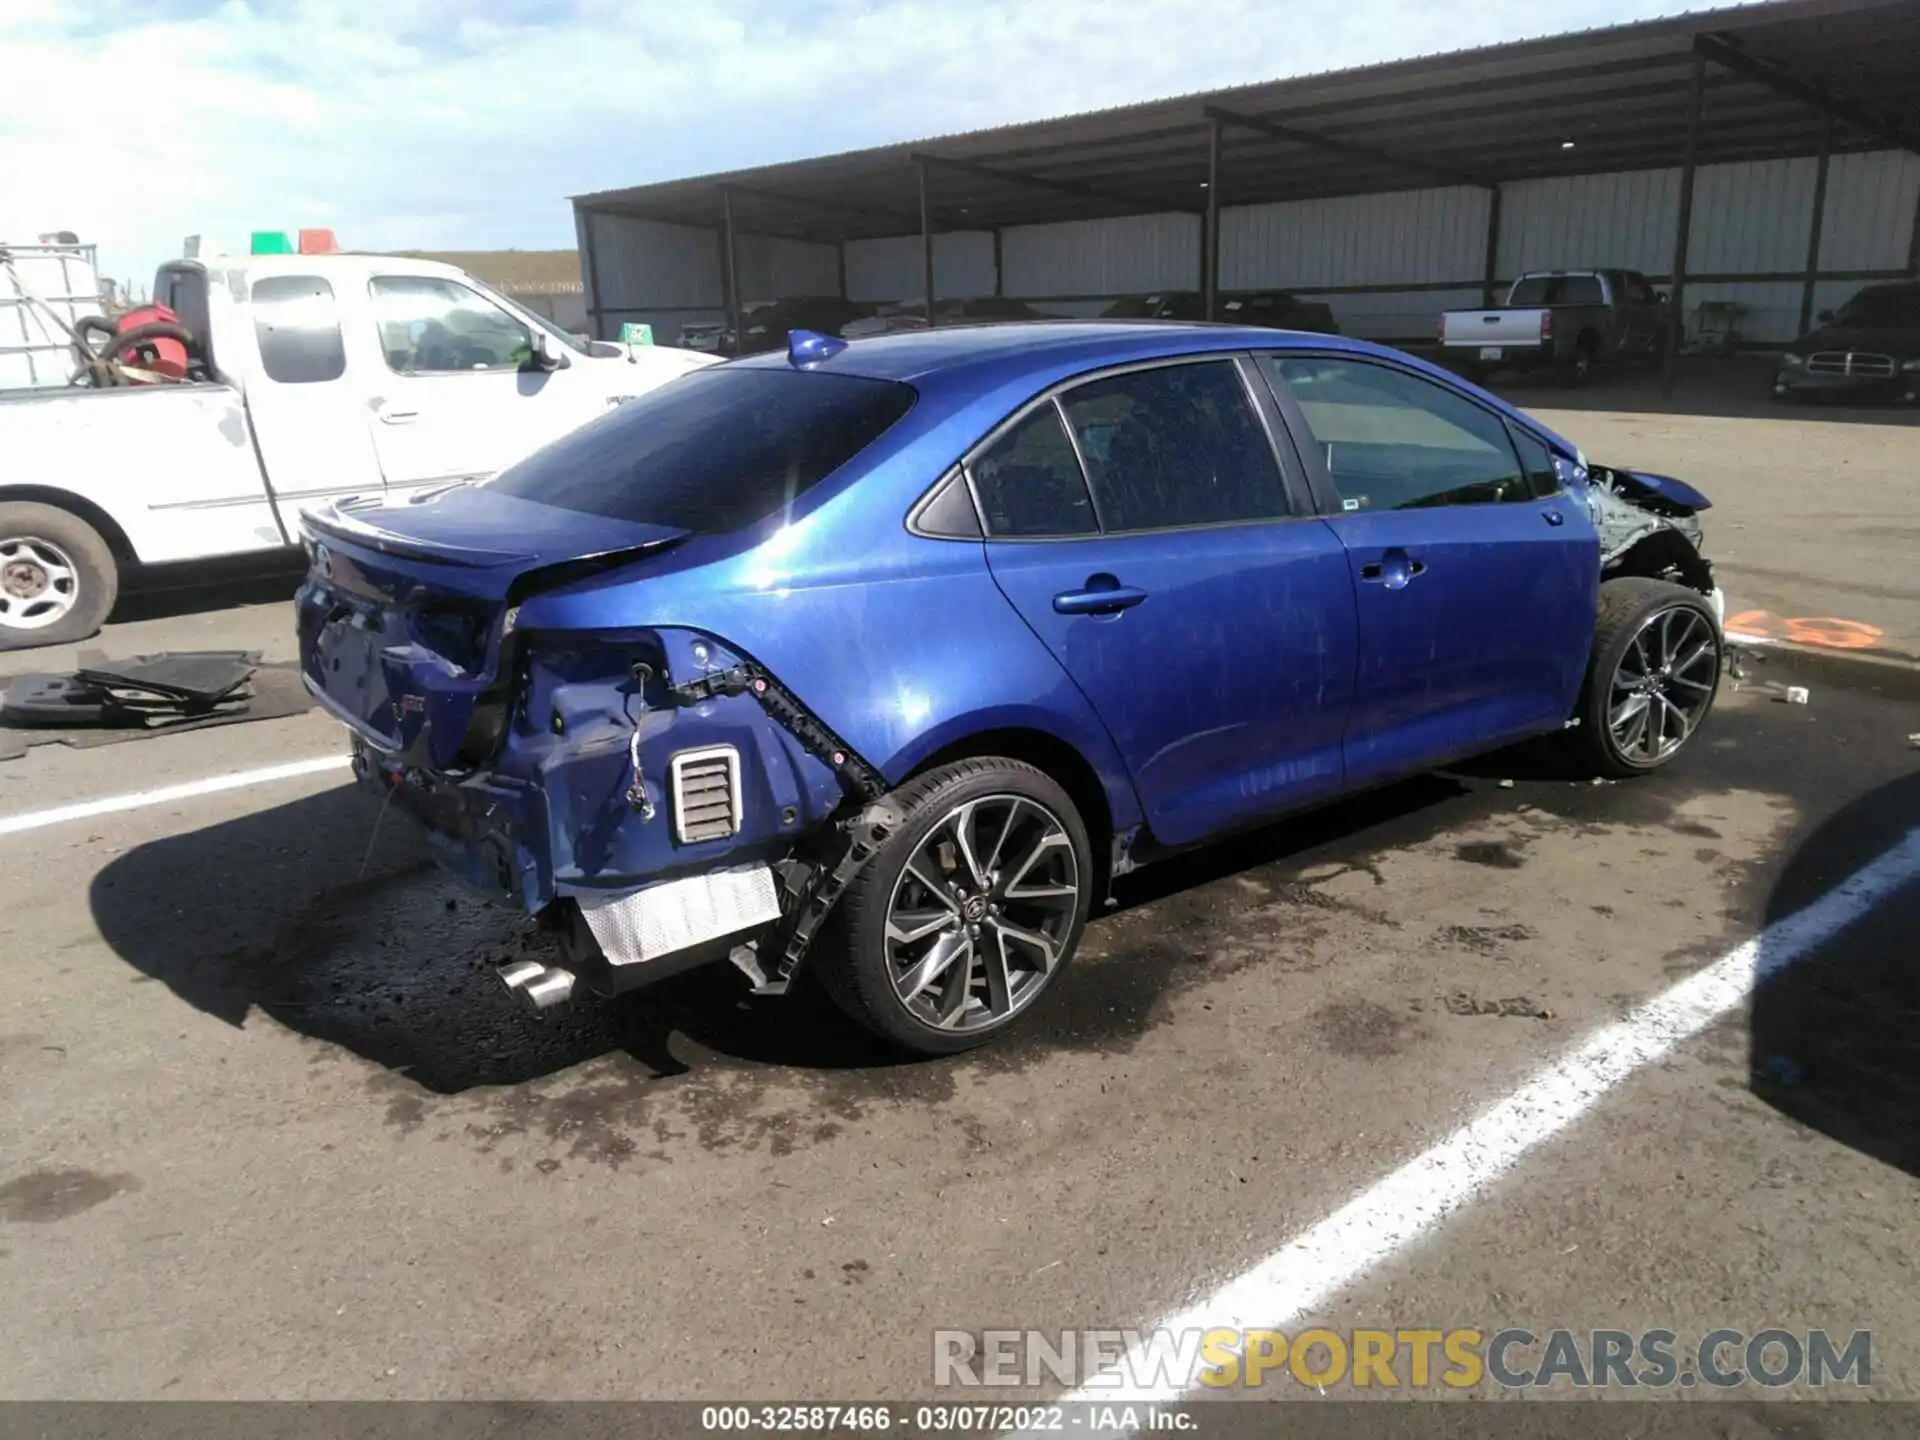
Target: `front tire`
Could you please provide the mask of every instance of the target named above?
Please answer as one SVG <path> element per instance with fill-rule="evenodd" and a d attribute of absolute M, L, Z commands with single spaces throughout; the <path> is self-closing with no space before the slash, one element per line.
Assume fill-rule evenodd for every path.
<path fill-rule="evenodd" d="M 1580 724 L 1574 732 L 1584 763 L 1600 776 L 1622 778 L 1649 773 L 1668 764 L 1697 732 L 1711 710 L 1724 662 L 1724 639 L 1709 600 L 1686 586 L 1642 577 L 1622 577 L 1601 586 L 1599 621 L 1577 715 Z"/>
<path fill-rule="evenodd" d="M 59 507 L 30 502 L 0 503 L 0 650 L 64 644 L 88 638 L 100 629 L 117 599 L 119 571 L 110 548 L 93 526 Z"/>
<path fill-rule="evenodd" d="M 984 756 L 941 766 L 909 782 L 896 794 L 908 818 L 849 887 L 814 964 L 828 996 L 859 1025 L 892 1044 L 923 1055 L 953 1054 L 988 1042 L 1034 1006 L 1075 953 L 1091 906 L 1094 866 L 1085 826 L 1069 795 L 1046 774 L 1020 761 Z"/>

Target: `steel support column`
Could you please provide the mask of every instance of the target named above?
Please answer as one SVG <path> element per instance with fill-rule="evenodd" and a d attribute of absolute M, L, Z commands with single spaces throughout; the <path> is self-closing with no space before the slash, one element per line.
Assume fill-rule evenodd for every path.
<path fill-rule="evenodd" d="M 1827 194 L 1832 144 L 1835 126 L 1833 117 L 1828 115 L 1823 131 L 1817 166 L 1798 328 L 1800 335 L 1810 331 L 1815 304 L 1815 294 L 1821 249 L 1825 202 Z"/>
<path fill-rule="evenodd" d="M 1220 166 L 1223 122 L 1220 116 L 1212 114 L 1209 118 L 1208 149 L 1208 197 L 1203 222 L 1204 227 L 1202 260 L 1203 284 L 1203 318 L 1212 322 L 1216 317 L 1219 281 L 1220 229 Z"/>
<path fill-rule="evenodd" d="M 923 246 L 924 313 L 930 327 L 934 323 L 935 303 L 935 268 L 928 163 L 923 159 L 917 162 L 920 216 Z"/>
<path fill-rule="evenodd" d="M 1685 286 L 1700 135 L 1703 118 L 1706 57 L 1695 52 L 1688 98 L 1687 121 L 1670 295 L 1670 340 L 1666 350 L 1663 371 L 1663 392 L 1671 396 L 1677 379 L 1677 358 L 1685 333 Z"/>
<path fill-rule="evenodd" d="M 1917 200 L 1910 239 L 1908 259 L 1908 269 L 1916 278 L 1920 278 L 1920 200 Z"/>
<path fill-rule="evenodd" d="M 1491 308 L 1496 302 L 1495 291 L 1498 274 L 1498 247 L 1502 216 L 1503 192 L 1498 184 L 1489 187 L 1489 215 L 1485 246 L 1482 305 Z"/>
<path fill-rule="evenodd" d="M 576 215 L 589 320 L 589 333 L 596 339 L 604 340 L 608 338 L 602 331 L 601 324 L 602 302 L 597 266 L 598 257 L 593 228 L 594 210 L 579 210 Z"/>
<path fill-rule="evenodd" d="M 721 189 L 723 217 L 723 281 L 728 323 L 733 337 L 735 354 L 740 353 L 743 336 L 743 308 L 739 291 L 737 261 L 737 244 L 731 187 L 723 185 Z"/>

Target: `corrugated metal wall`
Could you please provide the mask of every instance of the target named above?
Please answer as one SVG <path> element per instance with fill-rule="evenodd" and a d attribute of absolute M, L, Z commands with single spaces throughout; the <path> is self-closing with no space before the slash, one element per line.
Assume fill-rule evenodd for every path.
<path fill-rule="evenodd" d="M 847 298 L 871 302 L 924 300 L 924 254 L 922 236 L 914 235 L 848 242 L 845 247 Z M 994 294 L 996 282 L 992 234 L 985 231 L 937 233 L 934 248 L 934 283 L 936 299 L 977 297 Z"/>
<path fill-rule="evenodd" d="M 1012 296 L 1107 296 L 1198 286 L 1200 217 L 1192 214 L 1162 213 L 1090 221 L 1011 227 L 1002 232 L 1003 293 Z"/>
<path fill-rule="evenodd" d="M 1820 263 L 1823 270 L 1888 270 L 1904 268 L 1909 262 L 1909 247 L 1920 197 L 1920 157 L 1902 150 L 1837 156 L 1831 161 L 1823 225 Z"/>
<path fill-rule="evenodd" d="M 1225 209 L 1222 216 L 1222 288 L 1289 288 L 1324 298 L 1348 333 L 1390 339 L 1424 339 L 1441 310 L 1479 304 L 1490 195 L 1469 186 Z M 1796 333 L 1808 245 L 1818 162 L 1810 157 L 1702 167 L 1696 177 L 1689 275 L 1688 298 L 1689 320 L 1701 301 L 1731 300 L 1750 309 L 1743 329 L 1751 340 L 1784 341 Z M 1528 270 L 1605 265 L 1666 277 L 1672 266 L 1681 173 L 1666 169 L 1516 182 L 1503 188 L 1496 271 L 1503 279 Z M 1063 313 L 1097 313 L 1111 296 L 1199 286 L 1201 224 L 1197 214 L 1152 214 L 1112 219 L 1007 228 L 1001 235 L 999 292 Z M 590 276 L 596 275 L 603 333 L 623 319 L 718 310 L 723 304 L 718 245 L 711 231 L 601 215 L 580 226 Z M 1820 261 L 1825 272 L 1894 272 L 1907 268 L 1920 187 L 1920 158 L 1902 151 L 1835 156 L 1830 164 Z M 739 260 L 746 298 L 837 291 L 841 263 L 833 247 L 743 237 Z M 847 294 L 862 301 L 915 300 L 922 294 L 922 250 L 918 234 L 849 243 L 844 249 Z M 943 299 L 995 293 L 993 239 L 986 231 L 936 235 L 936 294 Z M 1857 277 L 1821 281 L 1819 308 L 1837 304 L 1864 281 Z"/>
<path fill-rule="evenodd" d="M 596 300 L 603 314 L 622 310 L 719 308 L 725 303 L 720 251 L 713 231 L 615 215 L 590 213 L 582 217 L 583 272 L 591 305 Z"/>
<path fill-rule="evenodd" d="M 1687 267 L 1690 274 L 1705 275 L 1804 271 L 1807 260 L 1818 161 L 1809 158 L 1704 166 L 1697 171 Z M 1671 269 L 1670 260 L 1657 267 L 1661 273 Z"/>
<path fill-rule="evenodd" d="M 1607 265 L 1660 274 L 1671 268 L 1681 174 L 1676 168 L 1623 173 L 1564 177 L 1518 182 L 1503 187 L 1497 271 L 1509 279 L 1522 270 Z"/>
<path fill-rule="evenodd" d="M 839 246 L 754 235 L 739 235 L 736 246 L 736 272 L 742 300 L 747 303 L 777 299 L 788 296 L 839 295 Z M 714 240 L 708 231 L 708 248 L 714 248 Z"/>
<path fill-rule="evenodd" d="M 1456 187 L 1229 208 L 1221 216 L 1221 285 L 1230 290 L 1281 284 L 1293 287 L 1422 284 L 1456 280 L 1482 272 L 1490 195 L 1475 187 Z"/>

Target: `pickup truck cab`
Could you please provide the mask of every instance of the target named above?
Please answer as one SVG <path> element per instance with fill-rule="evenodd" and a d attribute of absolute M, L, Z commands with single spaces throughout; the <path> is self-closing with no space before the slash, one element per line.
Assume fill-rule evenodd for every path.
<path fill-rule="evenodd" d="M 1597 365 L 1623 359 L 1660 360 L 1672 338 L 1667 297 L 1638 272 L 1618 270 L 1529 271 L 1513 283 L 1503 307 L 1445 312 L 1439 319 L 1438 336 L 1443 355 L 1461 366 L 1472 377 L 1502 369 L 1554 368 L 1568 385 L 1586 384 Z"/>
<path fill-rule="evenodd" d="M 154 300 L 176 312 L 193 336 L 206 381 L 0 393 L 0 648 L 65 643 L 96 632 L 129 569 L 298 546 L 301 511 L 358 494 L 391 497 L 490 476 L 615 406 L 712 360 L 683 350 L 580 342 L 447 264 L 376 255 L 242 255 L 166 262 L 155 277 Z"/>

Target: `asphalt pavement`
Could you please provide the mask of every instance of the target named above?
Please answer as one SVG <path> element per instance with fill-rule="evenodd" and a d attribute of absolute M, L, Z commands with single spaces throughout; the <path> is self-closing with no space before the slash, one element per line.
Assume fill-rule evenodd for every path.
<path fill-rule="evenodd" d="M 1920 1400 L 1920 1044 L 1914 1037 L 1920 858 L 1920 671 L 1756 650 L 1692 750 L 1655 778 L 1595 786 L 1535 747 L 1394 786 L 1134 876 L 1043 1007 L 991 1050 L 912 1064 L 878 1051 L 811 996 L 757 1002 L 725 967 L 535 1020 L 513 1006 L 491 968 L 547 942 L 436 874 L 410 828 L 345 785 L 339 731 L 317 713 L 88 750 L 46 745 L 0 765 L 0 944 L 14 982 L 0 997 L 0 1398 L 913 1398 L 935 1396 L 935 1332 L 1135 1327 L 1215 1313 L 1242 1325 L 1508 1330 L 1872 1331 L 1870 1384 L 1734 1388 L 1715 1397 Z M 93 642 L 115 655 L 188 644 L 288 652 L 284 597 L 230 607 L 163 606 Z M 1261 1394 L 1318 1398 L 1319 1388 L 1284 1379 Z"/>

